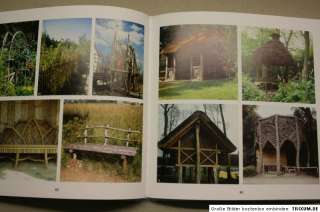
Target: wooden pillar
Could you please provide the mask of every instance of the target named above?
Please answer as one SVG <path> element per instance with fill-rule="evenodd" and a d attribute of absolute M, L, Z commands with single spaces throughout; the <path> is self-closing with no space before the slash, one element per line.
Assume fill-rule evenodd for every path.
<path fill-rule="evenodd" d="M 127 157 L 125 155 L 121 155 L 121 159 L 123 160 L 122 163 L 123 173 L 126 175 L 128 175 L 128 164 Z"/>
<path fill-rule="evenodd" d="M 48 169 L 48 154 L 47 149 L 45 149 L 44 158 L 45 162 L 44 160 L 45 164 L 45 165 Z"/>
<path fill-rule="evenodd" d="M 167 80 L 168 76 L 168 56 L 165 56 L 165 82 Z"/>
<path fill-rule="evenodd" d="M 218 184 L 218 167 L 216 166 L 214 167 L 213 168 L 214 180 L 214 184 Z"/>
<path fill-rule="evenodd" d="M 109 125 L 107 125 L 104 131 L 104 145 L 108 144 L 108 131 Z"/>
<path fill-rule="evenodd" d="M 275 120 L 276 136 L 276 162 L 277 170 L 276 168 L 277 175 L 280 175 L 281 174 L 280 159 L 280 144 L 279 135 L 278 120 L 278 115 L 275 115 Z"/>
<path fill-rule="evenodd" d="M 181 141 L 179 138 L 178 145 L 178 176 L 179 174 L 178 182 L 181 183 L 183 182 L 183 175 L 182 177 L 183 173 L 183 168 L 181 162 Z"/>
<path fill-rule="evenodd" d="M 192 64 L 193 60 L 192 62 L 192 56 L 190 56 L 190 79 L 193 80 L 193 67 L 192 69 L 193 66 L 193 62 Z"/>
<path fill-rule="evenodd" d="M 20 154 L 18 151 L 16 154 L 15 164 L 15 168 L 19 167 L 18 166 L 19 158 Z"/>
<path fill-rule="evenodd" d="M 261 135 L 261 123 L 259 120 L 258 125 L 258 134 L 257 139 L 259 154 L 259 164 L 257 164 L 258 168 L 257 166 L 257 172 L 260 174 L 264 174 L 264 170 L 263 155 L 263 146 L 261 140 L 260 141 Z"/>
<path fill-rule="evenodd" d="M 203 57 L 201 53 L 200 56 L 200 80 L 203 80 Z"/>
<path fill-rule="evenodd" d="M 296 132 L 296 142 L 297 140 L 296 147 L 296 161 L 297 171 L 299 174 L 300 170 L 300 144 L 301 146 L 300 141 L 300 137 L 299 128 L 298 119 L 299 118 L 295 117 L 295 122 L 296 128 L 295 126 L 296 130 L 295 128 Z"/>
<path fill-rule="evenodd" d="M 88 125 L 86 125 L 84 132 L 84 144 L 88 143 L 87 142 L 88 130 Z"/>
<path fill-rule="evenodd" d="M 196 183 L 199 184 L 201 183 L 201 174 L 200 157 L 200 124 L 198 121 L 196 124 Z"/>
<path fill-rule="evenodd" d="M 172 75 L 172 80 L 175 80 L 176 76 L 175 77 L 176 73 L 176 60 L 174 55 L 173 57 L 173 75 L 172 73 L 173 77 Z"/>
<path fill-rule="evenodd" d="M 129 128 L 128 131 L 126 144 L 127 148 L 129 146 L 130 136 L 131 132 L 131 128 Z"/>

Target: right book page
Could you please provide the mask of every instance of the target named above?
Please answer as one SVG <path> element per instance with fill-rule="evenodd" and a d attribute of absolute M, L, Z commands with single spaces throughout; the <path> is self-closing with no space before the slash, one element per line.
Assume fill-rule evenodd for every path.
<path fill-rule="evenodd" d="M 149 68 L 152 72 L 149 85 L 148 150 L 147 196 L 153 198 L 205 200 L 256 199 L 314 199 L 320 196 L 319 173 L 319 133 L 319 68 L 319 28 L 320 24 L 318 20 L 234 13 L 188 12 L 162 15 L 151 17 L 150 36 L 151 59 Z"/>

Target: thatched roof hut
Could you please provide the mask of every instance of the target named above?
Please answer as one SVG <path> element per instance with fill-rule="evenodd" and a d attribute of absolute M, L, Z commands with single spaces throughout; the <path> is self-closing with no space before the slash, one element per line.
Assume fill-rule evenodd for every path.
<path fill-rule="evenodd" d="M 231 69 L 230 64 L 230 59 L 227 50 L 228 40 L 224 29 L 214 29 L 216 30 L 211 30 L 194 33 L 188 36 L 178 36 L 166 45 L 160 51 L 160 55 L 166 58 L 166 72 L 172 71 L 171 75 L 173 80 L 196 80 L 224 78 L 228 76 Z M 170 75 L 166 73 L 166 77 Z"/>
<path fill-rule="evenodd" d="M 291 54 L 280 40 L 280 35 L 276 33 L 271 34 L 272 40 L 269 41 L 254 51 L 253 56 L 253 60 L 252 60 L 255 65 L 277 66 L 294 66 L 295 64 Z"/>

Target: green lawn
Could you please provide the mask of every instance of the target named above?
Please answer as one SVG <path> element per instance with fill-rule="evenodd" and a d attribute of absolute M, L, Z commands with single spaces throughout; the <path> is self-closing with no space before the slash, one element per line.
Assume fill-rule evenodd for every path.
<path fill-rule="evenodd" d="M 194 81 L 184 81 L 180 80 L 182 81 L 162 82 L 159 83 L 159 98 L 168 100 L 169 99 L 211 99 L 228 100 L 237 99 L 238 95 L 237 80 L 216 80 Z"/>

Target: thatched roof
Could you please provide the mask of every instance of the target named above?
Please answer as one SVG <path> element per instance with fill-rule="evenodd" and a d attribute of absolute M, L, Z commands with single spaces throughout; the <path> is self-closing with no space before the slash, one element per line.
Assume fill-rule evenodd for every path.
<path fill-rule="evenodd" d="M 167 54 L 174 53 L 178 51 L 182 48 L 186 46 L 191 45 L 204 46 L 208 48 L 213 48 L 217 47 L 219 48 L 223 47 L 225 42 L 225 34 L 223 30 L 213 30 L 215 31 L 200 32 L 184 38 L 179 37 L 175 39 L 165 46 L 160 52 L 160 54 Z"/>
<path fill-rule="evenodd" d="M 259 65 L 264 64 L 262 65 L 279 66 L 291 66 L 295 65 L 295 63 L 290 53 L 281 41 L 279 40 L 280 36 L 279 34 L 273 33 L 272 36 L 272 40 L 269 41 L 259 48 L 254 51 L 252 59 L 253 63 Z"/>
<path fill-rule="evenodd" d="M 224 148 L 225 152 L 229 153 L 235 151 L 236 147 L 226 136 L 211 120 L 204 112 L 200 111 L 196 111 L 186 119 L 165 137 L 159 142 L 159 147 L 162 149 L 166 149 L 166 148 L 174 146 L 178 141 L 180 137 L 184 135 L 188 132 L 193 129 L 195 124 L 200 123 L 200 129 L 207 128 L 211 138 L 215 138 L 213 140 L 217 141 L 219 145 L 220 145 Z M 201 144 L 201 139 L 200 142 Z"/>

